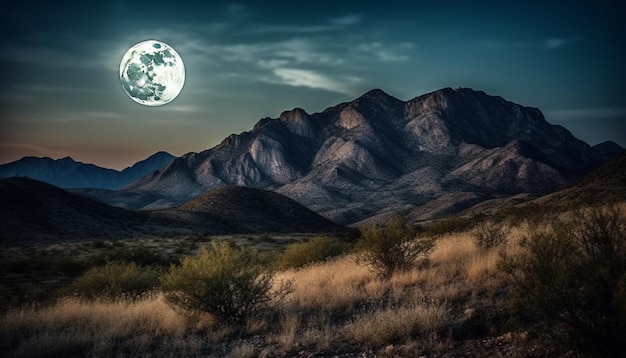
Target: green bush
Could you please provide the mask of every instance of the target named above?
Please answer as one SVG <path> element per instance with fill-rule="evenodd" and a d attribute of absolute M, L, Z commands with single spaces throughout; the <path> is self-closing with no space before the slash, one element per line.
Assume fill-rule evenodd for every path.
<path fill-rule="evenodd" d="M 278 292 L 272 292 L 272 275 L 267 272 L 261 264 L 257 253 L 248 249 L 237 247 L 226 242 L 214 243 L 208 248 L 203 248 L 197 255 L 183 258 L 179 266 L 172 266 L 169 271 L 163 277 L 161 281 L 166 300 L 170 303 L 192 312 L 203 312 L 211 314 L 222 322 L 238 324 L 244 323 L 246 318 L 265 308 L 274 297 L 286 293 L 285 289 Z"/>
<path fill-rule="evenodd" d="M 598 209 L 577 212 L 572 218 L 554 222 L 550 231 L 532 233 L 521 242 L 523 252 L 517 257 L 503 257 L 499 264 L 500 268 L 509 274 L 513 283 L 513 297 L 515 306 L 526 314 L 563 329 L 573 346 L 588 354 L 606 357 L 626 355 L 626 219 L 617 207 L 606 210 Z"/>
<path fill-rule="evenodd" d="M 329 258 L 338 256 L 346 252 L 348 245 L 343 241 L 337 238 L 325 237 L 317 237 L 305 242 L 296 243 L 288 246 L 281 256 L 277 265 L 280 269 L 284 269 L 301 267 L 315 262 L 322 261 Z"/>
<path fill-rule="evenodd" d="M 105 265 L 91 268 L 74 282 L 69 288 L 70 292 L 75 295 L 86 298 L 95 298 L 99 297 L 108 298 L 116 298 L 124 296 L 137 296 L 149 291 L 153 290 L 158 287 L 160 272 L 152 267 L 141 267 L 134 263 L 109 262 Z"/>
<path fill-rule="evenodd" d="M 370 266 L 375 273 L 382 279 L 389 279 L 394 272 L 411 268 L 420 257 L 425 258 L 432 250 L 434 246 L 434 240 L 430 238 L 422 237 L 417 236 L 415 227 L 408 225 L 404 219 L 400 218 L 393 218 L 382 229 L 375 226 L 370 226 L 361 228 L 362 238 L 357 244 L 357 261 L 362 262 Z"/>

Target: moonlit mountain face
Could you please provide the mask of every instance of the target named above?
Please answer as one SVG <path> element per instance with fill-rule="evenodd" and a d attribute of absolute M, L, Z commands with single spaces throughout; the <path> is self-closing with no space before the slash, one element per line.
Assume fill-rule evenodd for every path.
<path fill-rule="evenodd" d="M 137 44 L 129 49 L 124 55 L 120 64 L 119 73 L 121 84 L 128 96 L 136 102 L 148 106 L 160 106 L 168 103 L 178 96 L 185 82 L 185 69 L 181 57 L 171 46 L 159 41 L 149 40 Z"/>
<path fill-rule="evenodd" d="M 328 218 L 342 224 L 358 225 L 370 220 L 384 221 L 387 215 L 401 214 L 419 220 L 442 216 L 465 209 L 486 200 L 524 193 L 539 194 L 550 192 L 596 168 L 610 157 L 605 150 L 598 151 L 576 138 L 564 127 L 549 124 L 538 109 L 525 107 L 479 91 L 447 88 L 404 102 L 377 90 L 373 90 L 352 101 L 329 108 L 320 113 L 310 114 L 301 109 L 283 112 L 277 119 L 266 118 L 259 121 L 251 131 L 229 136 L 218 146 L 200 153 L 191 153 L 176 159 L 170 164 L 125 188 L 126 192 L 157 193 L 172 203 L 181 202 L 212 188 L 230 185 L 270 188 L 299 202 Z"/>

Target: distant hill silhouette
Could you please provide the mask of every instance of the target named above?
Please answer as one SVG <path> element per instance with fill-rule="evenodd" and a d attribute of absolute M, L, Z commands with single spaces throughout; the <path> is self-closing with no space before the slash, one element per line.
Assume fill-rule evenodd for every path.
<path fill-rule="evenodd" d="M 208 218 L 216 220 L 226 226 L 230 232 L 249 232 L 262 231 L 271 232 L 294 231 L 325 231 L 338 230 L 342 227 L 324 218 L 291 199 L 271 191 L 244 187 L 231 186 L 217 189 L 208 192 L 195 198 L 173 210 L 161 210 L 165 213 L 176 212 L 192 213 L 196 220 L 202 221 Z"/>
<path fill-rule="evenodd" d="M 175 209 L 136 212 L 111 206 L 67 191 L 49 184 L 27 178 L 13 177 L 0 180 L 0 240 L 0 246 L 31 244 L 45 242 L 74 241 L 90 239 L 109 239 L 170 234 L 191 234 L 195 233 L 218 234 L 278 232 L 322 232 L 342 230 L 343 228 L 323 218 L 290 199 L 276 193 L 250 188 L 222 188 L 205 194 Z"/>
<path fill-rule="evenodd" d="M 0 180 L 0 211 L 4 214 L 0 215 L 0 245 L 18 244 L 47 241 L 69 241 L 91 238 L 108 238 L 133 236 L 143 232 L 141 226 L 146 222 L 146 216 L 123 209 L 111 207 L 102 203 L 70 193 L 52 185 L 31 179 L 14 177 Z"/>
<path fill-rule="evenodd" d="M 100 167 L 95 165 L 78 162 L 69 157 L 56 160 L 49 158 L 26 157 L 10 163 L 0 165 L 0 177 L 9 177 L 20 176 L 38 180 L 63 188 L 88 188 L 117 189 L 141 178 L 170 163 L 175 157 L 168 153 L 162 151 L 154 154 L 148 158 L 120 171 Z"/>

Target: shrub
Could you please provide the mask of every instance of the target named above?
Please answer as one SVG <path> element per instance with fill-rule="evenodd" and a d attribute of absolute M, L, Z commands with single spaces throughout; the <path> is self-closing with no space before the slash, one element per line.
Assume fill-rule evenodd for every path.
<path fill-rule="evenodd" d="M 305 242 L 296 243 L 288 246 L 282 254 L 278 263 L 278 267 L 282 269 L 302 267 L 315 262 L 322 261 L 326 259 L 338 256 L 344 253 L 348 247 L 341 239 L 326 237 L 317 237 Z"/>
<path fill-rule="evenodd" d="M 160 273 L 155 269 L 151 267 L 141 267 L 134 263 L 130 263 L 110 262 L 103 266 L 93 267 L 75 281 L 69 288 L 71 293 L 81 297 L 88 298 L 104 297 L 107 298 L 118 298 L 125 295 L 137 296 L 154 289 L 158 286 Z"/>
<path fill-rule="evenodd" d="M 480 250 L 484 252 L 501 245 L 507 241 L 507 238 L 510 232 L 510 229 L 502 223 L 498 223 L 493 221 L 484 221 L 477 225 L 476 225 L 472 232 L 472 236 L 475 244 Z"/>
<path fill-rule="evenodd" d="M 450 233 L 457 232 L 462 232 L 467 230 L 475 224 L 476 218 L 464 218 L 456 216 L 452 216 L 446 218 L 440 219 L 434 222 L 429 225 L 424 233 L 425 236 L 439 236 Z"/>
<path fill-rule="evenodd" d="M 167 260 L 160 255 L 152 248 L 144 246 L 140 246 L 138 247 L 118 248 L 107 250 L 95 256 L 94 259 L 104 263 L 107 262 L 119 262 L 134 263 L 145 266 L 154 265 L 167 267 L 172 262 L 167 262 Z"/>
<path fill-rule="evenodd" d="M 532 233 L 521 242 L 523 252 L 517 257 L 503 257 L 499 266 L 513 278 L 515 304 L 526 313 L 537 318 L 564 328 L 572 344 L 589 354 L 601 356 L 623 356 L 626 352 L 626 295 L 624 291 L 626 284 L 626 220 L 618 208 L 614 207 L 607 210 L 597 209 L 576 212 L 572 218 L 553 223 L 551 231 Z"/>
<path fill-rule="evenodd" d="M 401 218 L 392 218 L 383 229 L 375 226 L 369 226 L 361 229 L 362 234 L 362 238 L 357 244 L 357 261 L 362 262 L 369 265 L 378 276 L 383 279 L 389 279 L 394 272 L 407 269 L 412 267 L 417 259 L 421 257 L 425 258 L 432 250 L 434 246 L 434 240 L 422 237 L 417 237 L 415 228 L 407 224 L 405 220 Z"/>
<path fill-rule="evenodd" d="M 221 321 L 231 323 L 240 324 L 244 322 L 246 318 L 264 308 L 269 301 L 276 296 L 286 294 L 286 288 L 272 293 L 272 276 L 264 270 L 255 251 L 238 247 L 226 242 L 214 243 L 208 248 L 204 248 L 195 256 L 186 257 L 181 260 L 180 266 L 172 266 L 162 279 L 162 288 L 168 302 L 192 312 L 203 312 L 211 314 Z"/>

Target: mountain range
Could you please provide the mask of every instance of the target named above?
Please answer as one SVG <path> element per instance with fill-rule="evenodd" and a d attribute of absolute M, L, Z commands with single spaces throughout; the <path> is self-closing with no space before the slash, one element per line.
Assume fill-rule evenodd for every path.
<path fill-rule="evenodd" d="M 228 136 L 219 145 L 199 153 L 189 153 L 173 160 L 169 154 L 161 152 L 145 161 L 142 171 L 137 171 L 135 182 L 127 175 L 125 180 L 113 181 L 103 174 L 83 175 L 86 170 L 75 170 L 76 175 L 54 176 L 55 170 L 47 174 L 48 164 L 33 167 L 27 175 L 55 184 L 50 178 L 63 177 L 62 187 L 74 187 L 73 191 L 111 205 L 131 210 L 176 210 L 213 189 L 234 186 L 266 189 L 293 199 L 326 218 L 343 225 L 357 226 L 372 222 L 382 222 L 390 215 L 403 215 L 415 221 L 427 220 L 466 210 L 483 202 L 494 202 L 541 196 L 571 183 L 625 152 L 623 148 L 612 142 L 605 142 L 592 147 L 575 137 L 564 127 L 548 123 L 539 109 L 524 106 L 468 88 L 446 88 L 406 101 L 399 100 L 376 88 L 353 100 L 330 107 L 319 113 L 310 114 L 299 108 L 284 112 L 277 118 L 262 118 L 249 131 Z M 235 200 L 239 192 L 231 190 L 226 192 Z M 222 194 L 220 206 L 229 200 Z M 0 176 L 8 176 L 1 169 Z"/>
<path fill-rule="evenodd" d="M 376 88 L 355 100 L 330 107 L 319 113 L 309 114 L 298 108 L 284 112 L 277 118 L 262 118 L 250 131 L 228 137 L 215 147 L 199 153 L 189 153 L 119 191 L 120 200 L 133 204 L 137 196 L 149 193 L 158 199 L 132 208 L 153 208 L 176 205 L 213 188 L 235 185 L 270 189 L 295 200 L 325 217 L 341 224 L 354 225 L 385 220 L 386 216 L 401 214 L 416 220 L 427 220 L 460 211 L 486 200 L 526 193 L 538 195 L 556 190 L 623 153 L 624 149 L 611 141 L 592 147 L 572 135 L 567 129 L 547 122 L 539 109 L 523 106 L 483 92 L 465 88 L 446 88 L 406 101 L 399 100 Z"/>
<path fill-rule="evenodd" d="M 20 176 L 38 180 L 63 188 L 85 188 L 118 189 L 141 178 L 170 163 L 176 157 L 166 152 L 160 151 L 141 161 L 121 171 L 100 167 L 95 165 L 78 162 L 69 157 L 55 160 L 47 157 L 26 157 L 10 163 L 0 165 L 0 177 L 9 177 Z"/>

